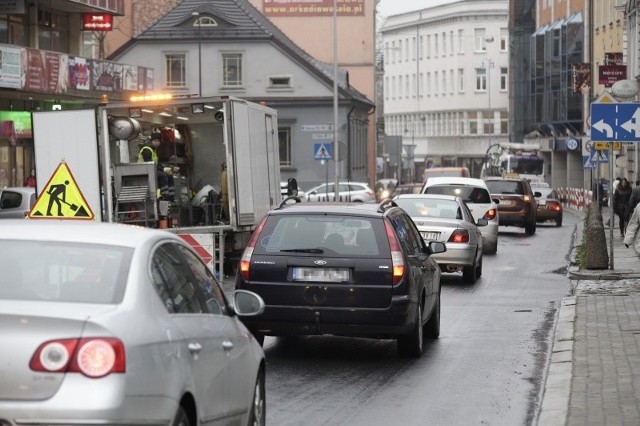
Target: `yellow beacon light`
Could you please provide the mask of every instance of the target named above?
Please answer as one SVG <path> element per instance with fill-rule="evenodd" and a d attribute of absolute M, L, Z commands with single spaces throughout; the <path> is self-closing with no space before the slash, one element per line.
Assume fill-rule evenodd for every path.
<path fill-rule="evenodd" d="M 173 94 L 148 94 L 144 95 L 135 95 L 130 97 L 130 101 L 134 102 L 147 101 L 156 101 L 169 100 L 173 98 Z"/>

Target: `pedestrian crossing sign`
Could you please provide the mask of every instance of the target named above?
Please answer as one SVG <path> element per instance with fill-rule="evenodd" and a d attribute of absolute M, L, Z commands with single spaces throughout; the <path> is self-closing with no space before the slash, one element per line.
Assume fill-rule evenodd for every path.
<path fill-rule="evenodd" d="M 332 158 L 331 145 L 330 143 L 315 143 L 314 146 L 314 160 L 328 160 Z"/>
<path fill-rule="evenodd" d="M 95 216 L 85 198 L 79 188 L 66 162 L 63 160 L 56 169 L 38 197 L 33 207 L 29 213 L 28 217 L 32 219 L 49 219 L 53 218 L 60 219 L 93 220 Z"/>

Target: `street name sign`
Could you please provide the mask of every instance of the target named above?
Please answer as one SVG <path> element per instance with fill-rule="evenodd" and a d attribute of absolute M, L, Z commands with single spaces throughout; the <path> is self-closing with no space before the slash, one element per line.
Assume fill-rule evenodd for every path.
<path fill-rule="evenodd" d="M 591 103 L 591 139 L 594 141 L 600 141 L 604 142 L 613 141 L 640 142 L 640 104 L 636 103 Z"/>
<path fill-rule="evenodd" d="M 312 125 L 302 125 L 302 131 L 305 132 L 326 132 L 333 131 L 333 125 L 331 124 L 316 124 Z"/>

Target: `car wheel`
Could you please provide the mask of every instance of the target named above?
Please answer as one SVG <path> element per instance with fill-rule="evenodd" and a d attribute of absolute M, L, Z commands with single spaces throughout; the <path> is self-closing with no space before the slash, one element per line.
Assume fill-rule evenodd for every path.
<path fill-rule="evenodd" d="M 190 426 L 191 424 L 190 420 L 186 412 L 182 406 L 179 406 L 173 422 L 171 426 Z"/>
<path fill-rule="evenodd" d="M 420 304 L 417 306 L 416 313 L 415 324 L 410 334 L 397 337 L 397 346 L 399 355 L 403 356 L 420 357 L 423 351 L 423 337 L 422 314 L 422 308 Z"/>
<path fill-rule="evenodd" d="M 536 225 L 534 221 L 533 223 L 526 224 L 525 227 L 525 233 L 528 235 L 532 235 L 534 234 L 536 229 Z"/>
<path fill-rule="evenodd" d="M 481 257 L 478 266 L 477 264 L 476 273 L 476 277 L 479 278 L 482 276 L 483 262 L 483 258 Z"/>
<path fill-rule="evenodd" d="M 250 414 L 248 426 L 265 426 L 266 422 L 266 409 L 265 386 L 265 379 L 264 372 L 261 370 L 258 374 L 256 381 Z"/>
<path fill-rule="evenodd" d="M 425 336 L 431 339 L 438 339 L 440 332 L 440 327 L 441 305 L 441 301 L 440 292 L 438 292 L 436 296 L 437 297 L 434 309 L 428 322 L 424 325 L 423 330 L 424 336 Z"/>
<path fill-rule="evenodd" d="M 470 266 L 463 267 L 463 281 L 468 284 L 474 284 L 477 278 L 477 265 L 475 261 L 474 260 L 474 264 Z"/>
<path fill-rule="evenodd" d="M 556 227 L 561 227 L 562 225 L 562 217 L 560 217 L 556 219 Z"/>

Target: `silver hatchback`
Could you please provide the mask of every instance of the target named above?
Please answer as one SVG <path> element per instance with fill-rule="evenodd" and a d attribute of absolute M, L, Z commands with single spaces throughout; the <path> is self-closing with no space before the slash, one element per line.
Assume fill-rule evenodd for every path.
<path fill-rule="evenodd" d="M 265 424 L 265 358 L 261 348 L 239 319 L 239 315 L 257 315 L 264 310 L 264 301 L 252 292 L 235 292 L 233 306 L 229 303 L 210 270 L 180 238 L 165 231 L 123 225 L 34 219 L 0 221 L 0 328 L 5 341 L 12 349 L 0 351 L 0 425 L 89 424 L 147 425 L 252 424 Z"/>
<path fill-rule="evenodd" d="M 15 218 L 25 218 L 35 203 L 36 201 L 36 195 L 35 188 L 31 187 L 8 187 L 4 188 L 0 188 L 0 219 Z"/>
<path fill-rule="evenodd" d="M 359 202 L 372 203 L 376 202 L 375 192 L 371 189 L 367 183 L 361 182 L 340 182 L 338 189 L 338 201 L 347 202 Z M 335 201 L 335 183 L 325 183 L 310 189 L 306 192 L 306 196 L 307 200 L 312 202 Z"/>

